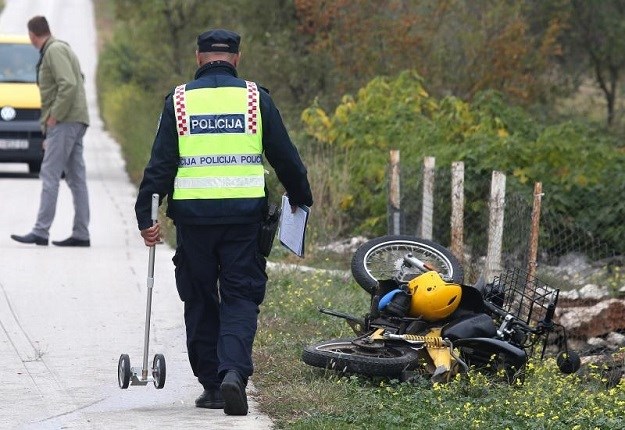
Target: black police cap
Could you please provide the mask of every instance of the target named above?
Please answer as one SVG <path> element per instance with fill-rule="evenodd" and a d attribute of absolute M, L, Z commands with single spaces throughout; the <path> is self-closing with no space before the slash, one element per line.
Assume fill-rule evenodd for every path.
<path fill-rule="evenodd" d="M 223 29 L 215 29 L 204 32 L 197 37 L 198 52 L 222 52 L 239 53 L 240 35 L 235 32 Z"/>

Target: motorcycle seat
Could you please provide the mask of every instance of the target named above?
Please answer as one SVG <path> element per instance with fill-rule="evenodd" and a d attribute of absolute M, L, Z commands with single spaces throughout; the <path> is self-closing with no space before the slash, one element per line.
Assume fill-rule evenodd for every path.
<path fill-rule="evenodd" d="M 454 342 L 459 339 L 480 337 L 493 338 L 497 335 L 497 329 L 491 317 L 483 313 L 479 313 L 475 314 L 468 314 L 451 322 L 444 326 L 441 332 L 441 336 Z"/>

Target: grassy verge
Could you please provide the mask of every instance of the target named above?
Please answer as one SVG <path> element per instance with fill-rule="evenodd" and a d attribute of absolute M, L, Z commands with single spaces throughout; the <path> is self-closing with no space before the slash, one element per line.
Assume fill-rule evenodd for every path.
<path fill-rule="evenodd" d="M 432 385 L 426 380 L 408 383 L 385 379 L 370 379 L 353 376 L 345 376 L 307 366 L 300 358 L 303 347 L 320 340 L 351 336 L 351 330 L 343 320 L 318 313 L 318 305 L 362 315 L 368 306 L 368 295 L 354 283 L 319 271 L 314 273 L 279 272 L 271 273 L 266 299 L 261 309 L 259 331 L 255 346 L 256 372 L 253 379 L 262 409 L 274 419 L 278 428 L 299 429 L 394 429 L 416 428 L 439 429 L 616 429 L 625 428 L 625 418 L 621 412 L 625 403 L 625 386 L 621 384 L 608 390 L 597 369 L 588 369 L 584 374 L 564 376 L 559 372 L 553 359 L 532 363 L 524 386 L 508 386 L 476 374 L 444 385 Z"/>

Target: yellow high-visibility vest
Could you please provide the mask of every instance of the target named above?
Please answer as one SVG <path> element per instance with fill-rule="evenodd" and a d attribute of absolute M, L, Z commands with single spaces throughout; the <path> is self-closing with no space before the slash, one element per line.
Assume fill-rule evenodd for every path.
<path fill-rule="evenodd" d="M 174 183 L 174 191 L 172 196 L 173 200 L 204 199 L 255 198 L 265 196 L 264 168 L 262 162 L 262 122 L 259 105 L 259 93 L 255 83 L 246 81 L 247 88 L 232 87 L 204 88 L 185 90 L 185 85 L 178 86 L 174 93 L 174 106 L 179 143 L 180 160 Z"/>

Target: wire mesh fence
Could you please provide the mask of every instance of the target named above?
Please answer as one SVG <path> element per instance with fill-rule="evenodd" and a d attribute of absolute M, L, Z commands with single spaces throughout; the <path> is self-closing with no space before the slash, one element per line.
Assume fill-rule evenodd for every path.
<path fill-rule="evenodd" d="M 592 216 L 580 217 L 575 213 L 566 213 L 557 209 L 559 196 L 552 194 L 547 186 L 541 199 L 538 247 L 535 264 L 536 276 L 548 285 L 564 292 L 573 292 L 588 289 L 601 292 L 603 299 L 619 298 L 625 294 L 625 223 L 605 223 L 592 217 L 593 207 L 583 207 Z M 431 223 L 432 240 L 451 248 L 451 233 L 450 224 L 451 214 L 452 175 L 450 166 L 437 167 L 435 171 L 433 198 L 423 200 L 423 166 L 402 166 L 400 172 L 401 194 L 399 208 L 389 205 L 388 234 L 406 234 L 422 237 L 423 223 Z M 489 236 L 489 200 L 491 188 L 491 174 L 485 174 L 479 177 L 465 176 L 464 181 L 463 242 L 463 255 L 455 255 L 460 259 L 465 270 L 465 283 L 474 283 L 485 270 Z M 522 184 L 509 175 L 506 179 L 506 187 L 501 260 L 502 269 L 519 268 L 526 269 L 530 263 L 530 234 L 534 199 L 533 184 Z M 616 334 L 625 335 L 625 314 L 612 318 L 611 325 L 616 328 Z M 610 201 L 596 200 L 596 211 L 609 205 Z M 616 347 L 603 345 L 594 350 L 605 353 Z M 591 201 L 587 196 L 580 196 L 580 203 Z M 625 346 L 625 336 L 621 337 L 620 347 Z M 575 199 L 574 195 L 567 197 Z"/>
<path fill-rule="evenodd" d="M 389 217 L 389 233 L 397 232 L 422 237 L 423 224 L 432 224 L 432 240 L 449 247 L 451 243 L 450 221 L 451 217 L 451 173 L 449 169 L 436 168 L 435 174 L 432 207 L 423 204 L 423 178 L 422 169 L 418 167 L 413 168 L 401 166 L 401 189 L 400 216 Z M 463 247 L 462 255 L 456 255 L 464 266 L 468 281 L 475 281 L 484 270 L 488 241 L 490 177 L 464 178 Z M 514 264 L 526 267 L 531 213 L 532 195 L 531 188 L 526 196 L 520 193 L 507 193 L 505 199 L 502 260 L 504 265 Z M 393 224 L 396 219 L 400 219 L 400 226 Z"/>
<path fill-rule="evenodd" d="M 625 222 L 620 225 L 594 225 L 592 230 L 579 223 L 574 214 L 564 214 L 553 210 L 551 202 L 558 198 L 545 189 L 542 198 L 537 264 L 543 275 L 559 278 L 556 287 L 565 290 L 582 287 L 616 273 L 625 263 Z M 429 207 L 423 205 L 423 177 L 422 166 L 401 166 L 401 194 L 399 210 L 389 205 L 388 216 L 388 234 L 407 234 L 421 237 L 423 221 L 432 225 L 432 240 L 449 247 L 451 243 L 451 170 L 446 167 L 436 169 L 435 173 L 433 198 Z M 468 281 L 474 281 L 483 271 L 488 246 L 490 174 L 479 177 L 464 177 L 463 255 L 457 255 L 467 270 Z M 502 249 L 502 267 L 516 266 L 527 268 L 533 199 L 533 184 L 520 184 L 513 176 L 508 176 L 506 189 Z M 615 238 L 612 242 L 605 241 L 597 233 L 597 229 L 611 229 Z M 610 202 L 597 201 L 597 207 Z M 625 272 L 622 283 L 625 287 Z M 431 219 L 426 218 L 432 212 Z"/>

